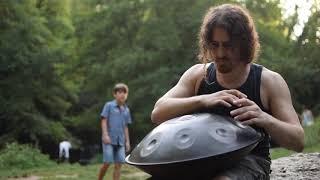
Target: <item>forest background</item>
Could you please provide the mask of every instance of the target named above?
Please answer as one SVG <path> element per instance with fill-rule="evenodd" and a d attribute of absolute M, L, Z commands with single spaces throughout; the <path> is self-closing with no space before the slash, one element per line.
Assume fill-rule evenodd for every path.
<path fill-rule="evenodd" d="M 176 83 L 184 71 L 194 64 L 199 63 L 197 59 L 198 47 L 198 32 L 203 17 L 208 7 L 224 3 L 236 3 L 245 6 L 253 15 L 261 43 L 261 52 L 257 62 L 281 74 L 289 85 L 294 106 L 299 114 L 303 105 L 310 108 L 316 116 L 320 114 L 320 49 L 320 2 L 307 0 L 309 9 L 302 11 L 302 6 L 296 5 L 291 14 L 286 15 L 280 0 L 239 0 L 235 1 L 191 0 L 36 0 L 0 0 L 0 149 L 4 149 L 8 143 L 30 144 L 53 158 L 57 158 L 57 148 L 60 141 L 69 139 L 75 149 L 86 147 L 100 147 L 101 140 L 99 115 L 105 102 L 112 99 L 112 89 L 115 83 L 122 82 L 127 83 L 130 89 L 128 103 L 132 114 L 133 124 L 129 126 L 132 148 L 154 127 L 150 120 L 150 114 L 156 101 L 160 97 Z"/>

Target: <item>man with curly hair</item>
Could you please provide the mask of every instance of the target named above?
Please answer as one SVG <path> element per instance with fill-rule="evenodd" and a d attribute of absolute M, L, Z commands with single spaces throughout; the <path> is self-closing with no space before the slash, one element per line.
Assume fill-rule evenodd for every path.
<path fill-rule="evenodd" d="M 211 112 L 224 115 L 228 115 L 241 122 L 245 125 L 249 125 L 258 131 L 267 134 L 261 142 L 254 148 L 250 154 L 245 157 L 233 167 L 222 172 L 216 175 L 213 179 L 241 179 L 245 180 L 256 179 L 269 179 L 270 167 L 271 161 L 269 155 L 270 141 L 270 137 L 279 145 L 285 148 L 300 152 L 304 149 L 304 132 L 301 126 L 296 112 L 292 104 L 289 88 L 281 75 L 260 65 L 252 62 L 257 58 L 260 46 L 258 36 L 252 18 L 246 9 L 237 5 L 225 4 L 219 6 L 210 8 L 204 17 L 199 36 L 199 58 L 201 63 L 193 66 L 184 73 L 177 84 L 162 97 L 157 101 L 152 112 L 151 118 L 153 122 L 158 124 L 175 117 L 196 112 Z"/>

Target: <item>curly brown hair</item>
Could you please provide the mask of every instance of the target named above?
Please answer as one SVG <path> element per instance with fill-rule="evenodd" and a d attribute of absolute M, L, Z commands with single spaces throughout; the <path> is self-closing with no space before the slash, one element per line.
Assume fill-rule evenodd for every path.
<path fill-rule="evenodd" d="M 228 33 L 231 39 L 233 47 L 240 49 L 240 59 L 248 64 L 257 58 L 260 47 L 259 39 L 252 18 L 247 10 L 240 6 L 231 4 L 226 4 L 210 8 L 204 17 L 202 25 L 199 34 L 199 49 L 200 51 L 198 57 L 202 63 L 206 63 L 210 60 L 212 60 L 211 51 L 210 45 L 212 41 L 212 33 L 214 28 L 219 27 L 225 29 Z"/>

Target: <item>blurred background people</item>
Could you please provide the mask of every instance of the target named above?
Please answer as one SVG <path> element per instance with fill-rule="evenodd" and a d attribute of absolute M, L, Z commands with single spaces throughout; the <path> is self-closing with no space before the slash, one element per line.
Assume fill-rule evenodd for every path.
<path fill-rule="evenodd" d="M 71 143 L 68 141 L 62 141 L 61 143 L 60 141 L 59 148 L 59 162 L 69 162 L 69 158 L 70 156 L 69 151 L 72 147 Z"/>

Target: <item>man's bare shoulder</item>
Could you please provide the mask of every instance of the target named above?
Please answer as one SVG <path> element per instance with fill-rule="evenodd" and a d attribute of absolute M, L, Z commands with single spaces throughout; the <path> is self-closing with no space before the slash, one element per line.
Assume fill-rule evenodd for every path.
<path fill-rule="evenodd" d="M 200 84 L 204 76 L 206 71 L 205 70 L 206 67 L 205 64 L 196 64 L 192 66 L 182 75 L 182 76 L 179 82 L 176 86 L 178 88 L 188 89 L 189 93 L 188 94 L 192 95 L 196 94 Z M 178 90 L 181 91 L 181 90 L 182 89 Z"/>
<path fill-rule="evenodd" d="M 189 71 L 195 74 L 195 75 L 199 75 L 200 73 L 200 75 L 204 75 L 204 68 L 206 67 L 205 64 L 196 64 L 192 66 L 186 71 Z"/>
<path fill-rule="evenodd" d="M 278 83 L 285 83 L 284 79 L 283 78 L 280 74 L 265 67 L 263 67 L 261 78 L 262 83 L 267 84 L 265 85 L 270 85 L 272 86 L 277 84 Z"/>
<path fill-rule="evenodd" d="M 273 97 L 278 94 L 279 95 L 284 94 L 282 93 L 287 94 L 289 91 L 287 84 L 282 76 L 278 73 L 274 71 L 268 69 L 264 67 L 262 71 L 261 80 L 261 85 L 265 92 L 270 97 L 268 98 Z"/>
<path fill-rule="evenodd" d="M 200 78 L 204 77 L 205 73 L 205 68 L 207 67 L 203 64 L 196 64 L 192 66 L 184 73 L 183 78 L 187 79 L 191 80 L 189 79 L 198 80 Z"/>

